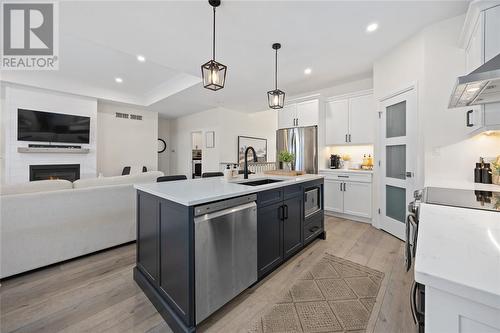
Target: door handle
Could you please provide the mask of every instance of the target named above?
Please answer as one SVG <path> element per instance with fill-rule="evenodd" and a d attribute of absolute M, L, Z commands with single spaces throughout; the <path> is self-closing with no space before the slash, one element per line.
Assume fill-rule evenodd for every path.
<path fill-rule="evenodd" d="M 413 282 L 413 283 L 410 294 L 410 307 L 413 319 L 415 324 L 417 324 L 417 316 L 416 312 L 417 306 L 416 298 L 417 290 L 417 286 L 416 282 Z"/>
<path fill-rule="evenodd" d="M 474 125 L 472 121 L 471 120 L 471 115 L 472 115 L 474 110 L 470 110 L 466 112 L 466 126 L 469 127 L 473 127 Z"/>

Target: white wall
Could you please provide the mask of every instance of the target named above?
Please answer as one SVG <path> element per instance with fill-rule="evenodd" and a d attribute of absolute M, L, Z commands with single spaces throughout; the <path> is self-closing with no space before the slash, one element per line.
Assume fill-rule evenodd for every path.
<path fill-rule="evenodd" d="M 2 181 L 6 184 L 22 183 L 29 181 L 29 165 L 58 164 L 80 164 L 80 178 L 96 177 L 96 156 L 97 103 L 96 99 L 41 89 L 2 83 L 2 89 L 5 93 L 2 105 L 2 154 L 3 168 Z M 80 144 L 84 148 L 90 149 L 89 154 L 36 153 L 21 153 L 17 152 L 17 147 L 26 147 L 31 143 L 41 144 L 38 142 L 17 141 L 17 108 L 23 108 L 35 110 L 86 116 L 90 117 L 90 144 Z"/>
<path fill-rule="evenodd" d="M 163 139 L 166 143 L 166 150 L 162 153 L 158 154 L 158 170 L 161 171 L 166 175 L 170 175 L 170 153 L 172 148 L 171 145 L 170 124 L 170 120 L 166 118 L 158 117 L 158 138 Z"/>
<path fill-rule="evenodd" d="M 259 137 L 268 139 L 268 161 L 275 161 L 275 134 L 277 127 L 277 117 L 276 112 L 272 110 L 253 113 L 249 114 L 221 108 L 217 108 L 171 120 L 170 130 L 172 146 L 170 170 L 171 174 L 182 174 L 189 175 L 191 171 L 191 133 L 195 131 L 201 131 L 203 143 L 202 154 L 202 168 L 203 172 L 219 171 L 219 162 L 237 162 L 237 137 L 241 135 Z M 209 131 L 215 131 L 215 148 L 206 148 L 205 135 Z"/>
<path fill-rule="evenodd" d="M 131 166 L 133 170 L 132 173 L 141 172 L 142 166 L 146 166 L 148 171 L 157 170 L 158 166 L 157 140 L 158 136 L 158 112 L 146 111 L 116 104 L 104 103 L 98 102 L 97 123 L 98 134 L 97 149 L 97 170 L 105 176 L 110 176 L 121 175 L 122 169 L 126 166 Z M 131 114 L 142 115 L 142 120 L 137 120 L 118 118 L 115 115 L 116 112 Z"/>

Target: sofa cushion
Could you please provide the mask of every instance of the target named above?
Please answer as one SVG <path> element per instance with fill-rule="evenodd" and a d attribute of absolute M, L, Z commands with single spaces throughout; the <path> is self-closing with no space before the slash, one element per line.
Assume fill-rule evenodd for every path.
<path fill-rule="evenodd" d="M 31 193 L 51 191 L 60 190 L 72 189 L 73 186 L 71 182 L 67 180 L 58 179 L 54 180 L 45 180 L 33 181 L 25 183 L 10 185 L 5 185 L 1 186 L 0 193 L 2 195 L 22 194 L 27 193 Z"/>
<path fill-rule="evenodd" d="M 118 176 L 108 177 L 92 178 L 88 179 L 80 179 L 74 182 L 73 185 L 74 188 L 84 188 L 100 186 L 122 185 L 125 184 L 135 184 L 142 183 L 155 182 L 157 178 L 164 175 L 163 172 L 157 171 L 150 171 L 148 172 L 131 175 Z"/>

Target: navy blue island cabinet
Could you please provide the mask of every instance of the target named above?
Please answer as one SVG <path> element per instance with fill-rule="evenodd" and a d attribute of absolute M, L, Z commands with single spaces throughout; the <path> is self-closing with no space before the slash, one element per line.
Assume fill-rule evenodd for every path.
<path fill-rule="evenodd" d="M 186 206 L 139 189 L 137 195 L 137 262 L 134 271 L 134 279 L 174 332 L 196 332 L 196 327 L 199 323 L 196 312 L 196 289 L 198 284 L 195 279 L 195 249 L 196 245 L 195 228 L 196 211 L 200 206 Z M 256 243 L 256 278 L 258 282 L 318 237 L 325 240 L 323 201 L 323 177 L 308 181 L 265 190 L 256 189 L 251 197 L 247 196 L 230 200 L 256 200 L 253 209 L 256 216 L 256 237 L 246 240 Z M 234 223 L 239 223 L 237 218 Z"/>

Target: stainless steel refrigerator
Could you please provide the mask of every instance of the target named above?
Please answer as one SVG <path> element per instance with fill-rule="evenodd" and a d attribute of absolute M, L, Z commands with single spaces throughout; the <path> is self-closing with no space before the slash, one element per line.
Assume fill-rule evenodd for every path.
<path fill-rule="evenodd" d="M 315 174 L 318 173 L 318 141 L 317 126 L 311 126 L 309 127 L 303 127 L 283 129 L 277 130 L 276 138 L 277 156 L 277 161 L 279 161 L 278 157 L 280 152 L 284 150 L 294 154 L 295 159 L 292 163 L 292 170 L 303 171 L 307 173 Z"/>

